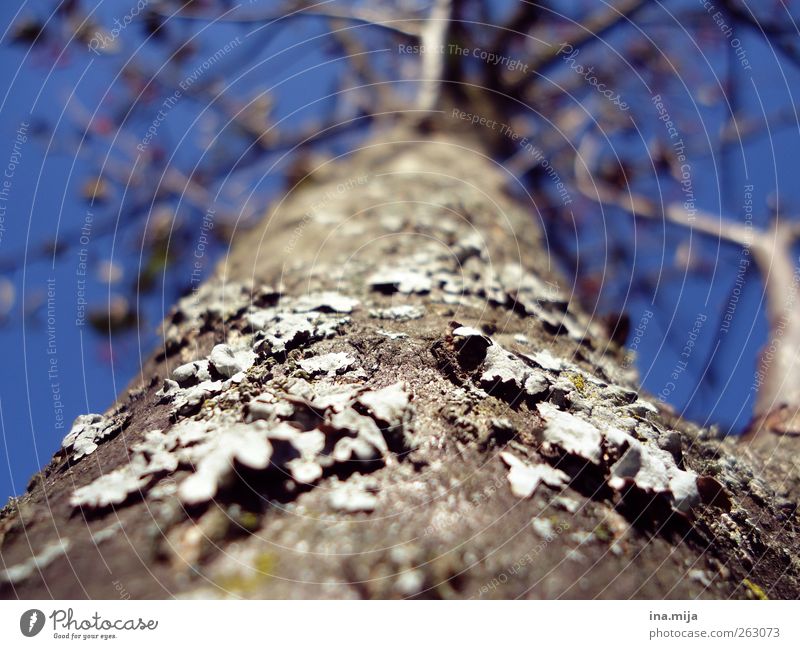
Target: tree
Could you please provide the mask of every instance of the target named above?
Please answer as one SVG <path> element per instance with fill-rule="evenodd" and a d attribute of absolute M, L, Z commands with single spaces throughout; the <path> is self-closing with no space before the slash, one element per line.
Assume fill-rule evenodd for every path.
<path fill-rule="evenodd" d="M 688 286 L 704 292 L 704 310 L 717 335 L 702 335 L 682 392 L 666 399 L 696 419 L 718 425 L 727 432 L 793 431 L 796 396 L 790 367 L 794 364 L 791 324 L 794 301 L 781 298 L 793 285 L 794 198 L 784 164 L 765 182 L 751 164 L 798 125 L 791 87 L 799 65 L 791 40 L 798 19 L 784 3 L 764 3 L 753 9 L 735 0 L 693 7 L 633 0 L 604 3 L 551 1 L 503 6 L 474 1 L 431 3 L 433 11 L 414 2 L 355 4 L 291 2 L 265 8 L 256 3 L 234 8 L 227 0 L 162 0 L 134 6 L 107 25 L 85 2 L 62 2 L 51 14 L 20 16 L 10 33 L 27 61 L 84 69 L 82 78 L 111 80 L 69 89 L 63 121 L 47 113 L 34 115 L 29 135 L 74 157 L 80 192 L 94 214 L 93 237 L 114 237 L 114 245 L 93 257 L 87 309 L 91 343 L 100 350 L 151 337 L 151 324 L 163 318 L 163 305 L 194 288 L 209 267 L 186 254 L 196 243 L 198 224 L 214 209 L 206 259 L 225 250 L 232 231 L 253 226 L 268 199 L 279 200 L 282 180 L 291 186 L 317 154 L 336 152 L 393 121 L 398 110 L 427 107 L 441 93 L 480 122 L 488 152 L 515 174 L 509 189 L 534 198 L 549 244 L 588 311 L 618 320 L 617 337 L 624 338 L 628 319 L 653 310 L 652 336 L 664 336 L 663 355 L 680 355 L 695 308 L 676 303 L 674 292 Z M 76 225 L 26 251 L 5 251 L 0 262 L 0 323 L 12 324 L 21 261 L 59 265 L 82 235 Z M 297 101 L 288 87 L 302 77 L 313 90 L 308 103 L 286 113 Z M 761 331 L 750 325 L 764 305 L 770 329 L 759 355 Z M 761 282 L 765 304 L 740 302 L 741 294 Z M 30 298 L 21 310 L 32 320 L 44 302 Z M 645 373 L 645 383 L 657 394 L 662 371 Z M 739 399 L 743 405 L 737 414 L 724 408 Z M 306 60 L 308 67 L 299 73 L 291 67 Z M 427 79 L 418 92 L 416 76 Z M 756 101 L 769 92 L 768 105 Z M 268 182 L 251 182 L 266 173 Z"/>
<path fill-rule="evenodd" d="M 79 421 L 54 461 L 32 481 L 29 492 L 2 511 L 4 596 L 113 596 L 119 588 L 135 597 L 199 594 L 249 596 L 425 596 L 792 597 L 797 595 L 796 467 L 783 447 L 793 438 L 769 436 L 757 448 L 718 440 L 659 409 L 642 396 L 621 364 L 622 353 L 576 304 L 568 302 L 537 230 L 528 226 L 530 208 L 503 195 L 503 173 L 483 151 L 474 133 L 446 121 L 386 133 L 352 157 L 323 164 L 269 216 L 260 232 L 243 235 L 210 283 L 178 305 L 166 326 L 164 346 L 111 412 Z"/>
<path fill-rule="evenodd" d="M 528 141 L 531 165 L 556 168 L 525 134 L 515 131 L 490 81 L 465 103 L 458 77 L 439 44 L 460 42 L 459 3 L 439 2 L 419 35 L 428 52 L 415 110 L 398 111 L 397 123 L 378 132 L 352 156 L 332 157 L 302 174 L 257 230 L 236 233 L 230 253 L 202 288 L 180 301 L 165 324 L 163 346 L 107 414 L 80 417 L 51 464 L 33 479 L 27 493 L 4 508 L 0 522 L 0 593 L 7 597 L 224 595 L 250 597 L 797 597 L 797 438 L 766 433 L 743 445 L 687 423 L 640 392 L 612 328 L 602 328 L 567 291 L 543 232 L 530 224 L 540 202 L 507 191 L 509 171 L 497 163 L 497 148 Z M 623 12 L 598 15 L 591 23 L 595 35 L 644 3 L 629 2 Z M 558 56 L 555 49 L 537 55 L 534 69 L 543 70 Z M 536 17 L 523 11 L 514 25 L 523 32 Z M 588 188 L 578 167 L 575 185 Z M 617 196 L 596 192 L 605 204 Z"/>

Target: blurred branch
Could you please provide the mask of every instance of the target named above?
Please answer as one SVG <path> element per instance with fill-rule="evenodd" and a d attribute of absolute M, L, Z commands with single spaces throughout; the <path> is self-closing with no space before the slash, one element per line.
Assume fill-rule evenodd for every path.
<path fill-rule="evenodd" d="M 346 59 L 356 76 L 360 77 L 364 83 L 363 87 L 368 87 L 378 94 L 378 109 L 394 107 L 398 105 L 390 84 L 385 83 L 378 73 L 369 56 L 364 51 L 355 34 L 351 33 L 349 28 L 344 27 L 341 19 L 330 20 L 332 28 L 331 36 L 341 48 L 343 53 L 342 59 Z M 369 106 L 363 106 L 363 110 L 369 110 Z"/>
<path fill-rule="evenodd" d="M 763 351 L 757 383 L 758 389 L 754 419 L 750 428 L 751 435 L 766 431 L 796 435 L 800 434 L 800 321 L 800 278 L 792 249 L 800 234 L 800 224 L 795 220 L 775 217 L 767 230 L 754 229 L 700 210 L 690 215 L 681 205 L 674 203 L 659 208 L 656 203 L 640 195 L 623 191 L 595 181 L 590 175 L 588 162 L 595 159 L 597 148 L 591 136 L 585 136 L 575 160 L 574 169 L 577 186 L 583 195 L 601 204 L 619 207 L 634 218 L 644 218 L 658 222 L 669 222 L 720 240 L 740 245 L 754 260 L 760 272 L 765 292 L 766 312 L 769 325 L 768 342 Z"/>
<path fill-rule="evenodd" d="M 586 135 L 581 142 L 574 160 L 574 173 L 578 190 L 586 197 L 601 204 L 616 206 L 635 217 L 661 222 L 666 221 L 709 236 L 747 247 L 753 244 L 753 229 L 698 209 L 690 215 L 680 203 L 659 204 L 639 194 L 614 188 L 593 178 L 589 170 L 596 159 L 599 147 L 593 137 Z"/>
<path fill-rule="evenodd" d="M 421 83 L 417 99 L 417 108 L 426 111 L 431 111 L 438 105 L 441 85 L 444 76 L 445 50 L 451 14 L 451 0 L 435 0 L 429 16 L 423 27 L 421 37 L 422 52 Z"/>
<path fill-rule="evenodd" d="M 575 50 L 592 41 L 603 37 L 605 33 L 624 21 L 629 21 L 635 14 L 653 0 L 620 0 L 615 4 L 607 4 L 601 9 L 592 14 L 580 23 L 576 24 L 561 42 L 551 44 L 538 53 L 532 60 L 528 61 L 528 67 L 535 73 L 541 74 L 551 65 L 561 59 L 560 49 L 562 42 L 568 42 Z M 508 92 L 519 93 L 529 80 L 529 75 L 525 74 L 509 84 Z M 546 29 L 550 33 L 552 26 L 548 25 Z M 548 40 L 540 40 L 546 43 Z M 544 35 L 550 37 L 549 33 Z"/>
<path fill-rule="evenodd" d="M 790 16 L 794 30 L 790 31 L 778 25 L 760 21 L 749 7 L 745 5 L 739 6 L 732 0 L 721 0 L 721 6 L 735 23 L 748 27 L 759 34 L 768 44 L 776 46 L 794 65 L 800 67 L 800 53 L 795 45 L 798 32 L 794 19 Z M 781 39 L 787 36 L 794 39 L 792 45 Z"/>
<path fill-rule="evenodd" d="M 326 0 L 317 4 L 307 5 L 300 3 L 290 3 L 283 9 L 272 10 L 263 14 L 252 13 L 239 16 L 234 15 L 221 18 L 195 13 L 182 12 L 174 15 L 158 7 L 152 10 L 161 16 L 200 21 L 212 21 L 243 24 L 276 22 L 290 18 L 314 17 L 339 20 L 382 29 L 415 39 L 419 39 L 421 31 L 418 18 L 403 18 L 394 17 L 375 10 L 352 7 L 345 10 L 332 5 L 332 0 Z"/>

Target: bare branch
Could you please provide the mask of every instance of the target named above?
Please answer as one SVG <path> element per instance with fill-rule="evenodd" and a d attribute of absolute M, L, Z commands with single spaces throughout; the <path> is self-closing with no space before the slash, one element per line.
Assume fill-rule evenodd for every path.
<path fill-rule="evenodd" d="M 341 48 L 343 55 L 352 69 L 353 74 L 363 81 L 359 87 L 365 90 L 370 90 L 378 95 L 379 109 L 390 108 L 397 105 L 397 99 L 391 85 L 384 82 L 372 63 L 369 56 L 366 56 L 362 46 L 355 34 L 351 33 L 351 28 L 347 28 L 341 20 L 330 20 L 331 26 L 330 36 Z M 370 110 L 369 106 L 363 106 L 365 111 Z M 373 104 L 371 110 L 376 109 Z"/>
<path fill-rule="evenodd" d="M 611 29 L 624 21 L 628 19 L 652 0 L 620 0 L 617 4 L 605 6 L 576 25 L 564 40 L 570 43 L 574 48 L 578 48 L 602 36 Z M 552 43 L 528 62 L 528 67 L 532 70 L 540 73 L 560 58 L 560 43 Z M 530 75 L 526 74 L 510 84 L 509 92 L 518 92 L 529 81 Z M 540 42 L 549 42 L 540 38 Z M 553 26 L 547 25 L 548 31 Z"/>
<path fill-rule="evenodd" d="M 431 13 L 423 28 L 421 36 L 422 56 L 421 84 L 417 100 L 417 109 L 428 111 L 435 109 L 439 98 L 442 79 L 444 75 L 445 49 L 451 13 L 451 0 L 436 0 L 432 8 Z"/>
<path fill-rule="evenodd" d="M 640 195 L 619 190 L 592 180 L 586 160 L 595 160 L 597 146 L 591 137 L 586 136 L 575 159 L 574 166 L 576 182 L 580 193 L 599 203 L 619 207 L 633 217 L 676 224 L 720 240 L 738 244 L 751 253 L 762 278 L 766 313 L 769 325 L 768 341 L 763 350 L 753 386 L 758 392 L 753 418 L 747 438 L 768 431 L 781 434 L 800 435 L 800 329 L 800 277 L 791 248 L 800 235 L 800 224 L 795 220 L 775 218 L 768 230 L 755 230 L 732 221 L 700 210 L 690 216 L 680 204 L 670 204 L 661 208 L 654 202 Z"/>
<path fill-rule="evenodd" d="M 586 135 L 583 140 L 574 159 L 574 172 L 578 190 L 586 197 L 599 203 L 618 207 L 635 217 L 658 221 L 666 221 L 709 236 L 747 247 L 753 244 L 754 233 L 751 228 L 702 210 L 696 210 L 691 214 L 679 203 L 661 205 L 639 194 L 618 190 L 594 179 L 588 170 L 593 166 L 590 162 L 596 159 L 598 146 L 593 137 Z"/>
<path fill-rule="evenodd" d="M 175 14 L 164 10 L 157 6 L 152 10 L 160 16 L 199 21 L 210 21 L 246 24 L 275 22 L 289 18 L 315 17 L 319 18 L 336 19 L 348 22 L 382 29 L 415 39 L 419 39 L 421 30 L 418 19 L 410 17 L 393 17 L 373 9 L 353 7 L 346 10 L 331 5 L 331 0 L 326 0 L 317 4 L 304 6 L 298 5 L 289 5 L 284 8 L 261 14 L 250 13 L 220 17 L 194 13 L 183 12 Z"/>

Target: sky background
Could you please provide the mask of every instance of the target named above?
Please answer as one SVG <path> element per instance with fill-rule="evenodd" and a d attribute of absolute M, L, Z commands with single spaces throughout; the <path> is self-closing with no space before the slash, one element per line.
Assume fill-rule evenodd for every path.
<path fill-rule="evenodd" d="M 32 473 L 49 461 L 77 414 L 104 411 L 158 345 L 157 326 L 175 299 L 191 285 L 191 260 L 181 258 L 165 270 L 155 266 L 155 288 L 136 297 L 141 326 L 112 336 L 78 322 L 77 298 L 83 294 L 81 270 L 86 261 L 85 299 L 91 308 L 125 298 L 146 265 L 154 262 L 141 237 L 159 209 L 170 208 L 178 218 L 194 222 L 173 245 L 196 246 L 201 212 L 177 198 L 137 204 L 137 188 L 113 187 L 106 201 L 92 205 L 81 196 L 100 160 L 130 164 L 130 154 L 152 123 L 164 101 L 178 85 L 165 72 L 132 108 L 128 82 L 118 76 L 121 62 L 134 51 L 143 68 L 158 71 L 163 63 L 163 44 L 147 40 L 140 16 L 119 33 L 120 53 L 96 55 L 81 43 L 64 50 L 13 43 L 11 26 L 24 17 L 48 18 L 52 2 L 0 3 L 0 168 L 11 174 L 0 246 L 0 347 L 3 359 L 0 375 L 0 500 L 23 492 Z M 706 317 L 688 378 L 677 383 L 667 400 L 690 417 L 735 432 L 747 423 L 754 395 L 751 386 L 757 354 L 767 335 L 757 274 L 749 272 L 730 332 L 720 336 L 718 319 L 730 298 L 740 251 L 693 241 L 693 252 L 717 271 L 664 282 L 655 301 L 649 294 L 627 295 L 625 273 L 609 288 L 607 302 L 629 314 L 634 329 L 649 310 L 655 312 L 638 344 L 638 364 L 645 389 L 658 395 L 679 360 L 680 348 L 699 313 Z M 178 20 L 169 26 L 196 46 L 181 67 L 189 74 L 221 45 L 238 41 L 232 53 L 203 74 L 201 84 L 221 84 L 234 102 L 269 88 L 275 90 L 271 118 L 287 128 L 320 120 L 343 109 L 329 97 L 347 70 L 325 42 L 326 22 L 307 18 L 288 27 Z M 215 208 L 235 214 L 242 227 L 262 213 L 281 188 L 286 167 L 281 152 L 256 157 L 225 125 L 225 118 L 202 102 L 185 95 L 168 111 L 153 142 L 180 167 L 199 171 Z M 698 206 L 742 219 L 743 186 L 753 184 L 754 223 L 764 223 L 767 206 L 778 201 L 790 212 L 798 213 L 800 185 L 797 181 L 798 128 L 777 125 L 768 137 L 756 139 L 734 157 L 698 157 L 692 160 Z M 792 89 L 800 88 L 798 73 L 752 33 L 739 36 L 755 71 L 736 101 L 759 114 L 763 107 L 793 106 Z M 683 236 L 635 230 L 627 218 L 609 212 L 594 237 L 637 240 L 637 262 L 625 270 L 631 276 L 653 265 L 671 264 Z M 113 144 L 80 134 L 83 109 L 107 120 L 113 132 L 124 118 L 124 134 Z M 687 132 L 687 141 L 719 128 L 723 118 L 712 92 Z M 102 0 L 92 16 L 97 24 L 109 30 L 136 5 L 130 0 Z M 723 50 L 709 51 L 707 60 L 698 59 L 694 91 L 731 61 Z M 340 152 L 363 135 L 356 130 L 328 139 L 322 146 Z M 225 251 L 225 244 L 217 241 L 205 251 L 203 276 Z M 513 3 L 491 2 L 491 16 L 501 19 Z M 653 134 L 664 127 L 654 118 L 643 128 Z M 698 3 L 665 3 L 672 12 Z M 83 246 L 79 239 L 89 216 L 92 220 Z M 737 191 L 720 193 L 720 178 Z M 248 161 L 224 172 L 228 160 Z M 713 351 L 713 377 L 704 370 Z M 68 244 L 55 256 L 52 243 Z M 160 180 L 142 173 L 143 184 Z M 376 51 L 373 60 L 393 53 Z M 631 95 L 628 103 L 645 100 Z"/>

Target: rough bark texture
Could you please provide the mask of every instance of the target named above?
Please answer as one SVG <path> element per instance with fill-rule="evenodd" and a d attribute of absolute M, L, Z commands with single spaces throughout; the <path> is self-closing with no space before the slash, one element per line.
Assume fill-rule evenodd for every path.
<path fill-rule="evenodd" d="M 396 130 L 350 157 L 322 165 L 277 206 L 260 231 L 242 235 L 211 281 L 179 305 L 165 328 L 165 345 L 143 370 L 142 376 L 105 416 L 81 419 L 54 459 L 0 515 L 0 594 L 4 597 L 423 597 L 792 598 L 798 596 L 797 440 L 769 436 L 748 447 L 720 440 L 656 406 L 638 391 L 620 350 L 569 298 L 569 289 L 554 270 L 531 207 L 506 197 L 503 172 L 464 133 L 446 137 Z"/>

